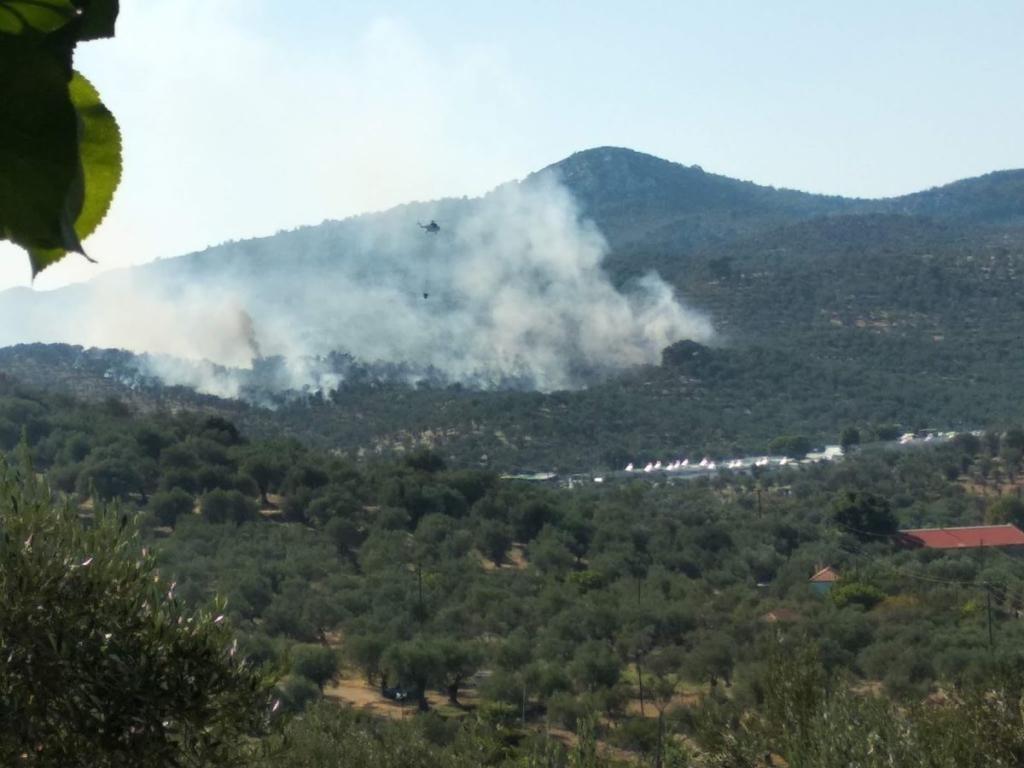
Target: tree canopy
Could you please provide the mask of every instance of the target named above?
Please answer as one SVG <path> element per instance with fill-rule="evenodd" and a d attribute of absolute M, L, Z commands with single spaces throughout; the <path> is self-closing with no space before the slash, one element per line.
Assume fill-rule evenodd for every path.
<path fill-rule="evenodd" d="M 0 463 L 0 712 L 0 762 L 17 766 L 29 755 L 33 765 L 231 765 L 243 760 L 247 738 L 262 731 L 270 702 L 265 676 L 245 663 L 220 606 L 197 610 L 175 597 L 173 585 L 158 577 L 154 555 L 140 547 L 132 522 L 112 510 L 95 509 L 92 520 L 83 522 L 68 504 L 55 504 L 48 488 L 25 463 L 18 469 Z"/>

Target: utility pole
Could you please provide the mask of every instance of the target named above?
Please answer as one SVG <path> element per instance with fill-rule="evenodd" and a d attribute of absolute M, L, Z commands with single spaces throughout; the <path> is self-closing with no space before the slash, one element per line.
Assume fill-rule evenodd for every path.
<path fill-rule="evenodd" d="M 638 676 L 640 708 L 641 717 L 645 717 L 644 704 L 644 688 L 642 666 L 642 659 L 641 655 L 638 651 L 635 657 Z"/>
<path fill-rule="evenodd" d="M 990 656 L 992 655 L 994 646 L 992 619 L 992 606 L 991 585 L 986 582 L 985 585 L 986 592 L 988 641 L 989 645 Z"/>
<path fill-rule="evenodd" d="M 422 567 L 422 563 L 417 563 L 416 573 L 417 577 L 418 601 L 418 607 L 422 615 L 423 603 Z"/>

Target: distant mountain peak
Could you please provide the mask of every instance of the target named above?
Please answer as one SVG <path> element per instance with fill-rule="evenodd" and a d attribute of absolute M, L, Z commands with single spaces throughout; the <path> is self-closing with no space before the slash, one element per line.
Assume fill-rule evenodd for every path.
<path fill-rule="evenodd" d="M 602 146 L 576 152 L 571 155 L 532 174 L 528 178 L 555 174 L 578 194 L 586 191 L 587 186 L 598 184 L 607 188 L 619 188 L 642 187 L 653 191 L 667 184 L 672 187 L 687 178 L 695 181 L 705 173 L 700 166 L 687 166 L 652 155 L 624 147 Z"/>
<path fill-rule="evenodd" d="M 776 221 L 781 216 L 788 220 L 846 211 L 855 203 L 841 198 L 773 188 L 708 172 L 698 165 L 685 165 L 623 147 L 601 146 L 578 152 L 527 177 L 525 184 L 553 175 L 572 192 L 583 214 L 596 222 L 614 248 L 641 243 L 669 244 L 682 250 L 731 238 Z"/>
<path fill-rule="evenodd" d="M 571 170 L 590 167 L 628 167 L 644 170 L 661 167 L 702 171 L 699 166 L 688 166 L 647 153 L 625 147 L 605 145 L 578 151 L 540 171 L 542 174 L 545 170 L 556 168 Z"/>

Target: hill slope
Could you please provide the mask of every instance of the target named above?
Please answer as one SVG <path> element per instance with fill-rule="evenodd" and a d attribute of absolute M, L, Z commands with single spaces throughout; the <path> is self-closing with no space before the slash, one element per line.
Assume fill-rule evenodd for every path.
<path fill-rule="evenodd" d="M 924 217 L 967 225 L 1018 227 L 1024 225 L 1024 170 L 1001 171 L 898 197 L 874 200 L 822 195 L 764 186 L 706 172 L 698 166 L 686 166 L 627 149 L 604 147 L 579 152 L 530 176 L 556 175 L 570 189 L 585 215 L 593 218 L 616 250 L 626 249 L 636 259 L 646 250 L 670 248 L 680 253 L 714 243 L 726 242 L 814 217 L 853 214 L 884 213 Z"/>
<path fill-rule="evenodd" d="M 370 367 L 332 356 L 320 378 L 266 359 L 253 374 L 206 368 L 205 391 L 230 395 L 248 392 L 264 402 L 282 388 L 343 384 L 334 398 L 285 397 L 274 412 L 245 408 L 235 414 L 256 431 L 289 433 L 331 447 L 366 452 L 433 443 L 461 462 L 495 466 L 580 468 L 658 452 L 762 450 L 770 438 L 786 431 L 833 439 L 846 424 L 974 428 L 1016 421 L 1024 408 L 1017 383 L 1024 374 L 1019 338 L 1024 330 L 1024 171 L 1005 171 L 887 200 L 854 200 L 762 187 L 619 148 L 583 151 L 480 199 L 413 204 L 385 212 L 216 247 L 45 295 L 16 290 L 0 295 L 0 323 L 6 344 L 26 338 L 109 346 L 102 334 L 81 336 L 110 305 L 128 306 L 139 284 L 158 287 L 161 296 L 138 304 L 127 347 L 146 349 L 148 320 L 164 312 L 164 352 L 248 367 L 254 355 L 273 353 L 274 333 L 291 322 L 321 341 L 320 354 L 331 350 L 338 326 L 365 330 L 364 349 L 346 348 L 367 363 L 396 318 L 408 317 L 389 360 Z M 624 366 L 605 371 L 584 392 L 516 392 L 532 382 L 515 376 L 475 380 L 506 391 L 458 387 L 423 349 L 461 352 L 494 317 L 473 314 L 498 303 L 504 278 L 494 280 L 473 305 L 453 287 L 467 274 L 450 268 L 468 231 L 485 255 L 474 269 L 514 262 L 547 228 L 545 211 L 507 203 L 539 200 L 560 212 L 557 249 L 602 259 L 613 286 L 628 293 L 635 277 L 656 269 L 683 300 L 709 318 L 717 332 L 699 370 L 677 364 Z M 42 384 L 57 382 L 170 408 L 189 403 L 185 390 L 161 391 L 151 376 L 161 372 L 170 383 L 196 382 L 194 364 L 176 379 L 166 366 L 153 369 L 130 357 L 83 357 L 76 351 L 23 347 L 0 355 L 1 369 Z M 550 193 L 552 180 L 561 182 L 611 245 L 605 255 L 590 229 Z M 509 319 L 546 317 L 554 297 L 542 293 L 508 304 Z M 433 218 L 443 223 L 442 238 L 430 238 L 414 222 Z M 439 323 L 445 334 L 423 338 L 422 327 Z M 603 315 L 603 310 L 577 316 L 584 327 Z M 380 292 L 379 274 L 400 277 Z M 207 313 L 187 319 L 194 299 Z M 237 410 L 225 401 L 207 401 L 202 406 Z M 560 336 L 547 349 L 558 355 Z M 365 293 L 375 304 L 357 305 Z"/>
<path fill-rule="evenodd" d="M 447 274 L 432 282 L 426 273 L 451 260 L 452 240 L 468 222 L 479 227 L 479 215 L 509 188 L 533 190 L 554 179 L 565 186 L 583 217 L 592 220 L 611 247 L 602 264 L 616 286 L 653 268 L 670 277 L 677 289 L 694 253 L 715 251 L 718 259 L 749 252 L 755 244 L 772 242 L 774 252 L 818 246 L 830 251 L 858 248 L 860 226 L 871 219 L 853 218 L 833 227 L 820 225 L 817 244 L 805 240 L 808 230 L 785 228 L 815 219 L 884 214 L 930 219 L 948 227 L 925 236 L 929 244 L 947 237 L 962 243 L 985 233 L 1002 232 L 1011 247 L 1020 242 L 1024 224 L 1024 170 L 1003 171 L 900 197 L 880 200 L 859 200 L 774 188 L 729 178 L 627 149 L 604 147 L 582 151 L 478 199 L 452 199 L 405 205 L 384 212 L 324 223 L 266 237 L 222 244 L 194 253 L 103 276 L 88 284 L 46 293 L 17 290 L 0 293 L 0 344 L 45 341 L 121 346 L 121 339 L 103 339 L 103 330 L 77 315 L 95 313 L 96 296 L 121 295 L 142 284 L 157 287 L 176 304 L 198 286 L 210 286 L 234 296 L 255 320 L 264 308 L 295 302 L 297 293 L 325 283 L 341 285 L 346 267 L 360 261 L 359 270 L 409 274 L 401 298 L 417 297 L 422 290 L 441 293 Z M 916 241 L 922 223 L 890 221 L 884 233 L 871 223 L 872 237 L 897 239 L 879 244 L 895 254 L 925 243 Z M 522 211 L 499 208 L 486 222 L 493 230 L 485 244 L 499 242 Z M 445 225 L 440 238 L 422 238 L 414 222 L 436 219 Z M 711 318 L 734 325 L 739 318 Z"/>
<path fill-rule="evenodd" d="M 669 246 L 684 250 L 707 243 L 725 241 L 776 225 L 814 216 L 852 211 L 863 207 L 860 201 L 763 186 L 706 172 L 698 166 L 685 166 L 631 150 L 603 147 L 577 153 L 527 178 L 526 184 L 538 176 L 554 175 L 571 190 L 583 213 L 596 222 L 615 250 Z"/>

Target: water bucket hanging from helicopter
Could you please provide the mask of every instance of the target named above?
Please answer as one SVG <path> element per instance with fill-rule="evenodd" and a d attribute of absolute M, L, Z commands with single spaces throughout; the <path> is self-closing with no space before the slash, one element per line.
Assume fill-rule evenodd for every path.
<path fill-rule="evenodd" d="M 418 226 L 432 239 L 442 230 L 435 220 L 431 219 L 429 223 L 425 224 L 418 222 Z M 429 267 L 424 270 L 425 275 L 422 287 L 422 299 L 427 301 L 430 297 L 431 288 L 430 275 Z M 432 241 L 431 246 L 431 250 L 433 250 L 434 243 Z"/>

